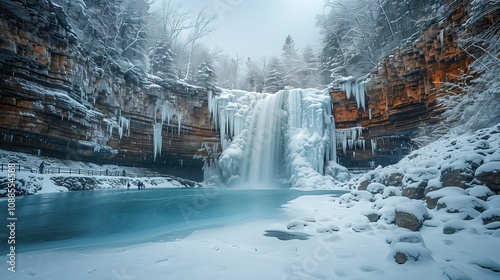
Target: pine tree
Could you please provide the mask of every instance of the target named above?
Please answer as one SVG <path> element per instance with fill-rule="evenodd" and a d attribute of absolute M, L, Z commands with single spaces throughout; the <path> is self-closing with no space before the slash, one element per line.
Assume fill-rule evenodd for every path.
<path fill-rule="evenodd" d="M 311 46 L 307 46 L 302 52 L 302 56 L 299 67 L 297 73 L 297 77 L 301 88 L 305 88 L 314 87 L 318 85 L 318 59 Z"/>
<path fill-rule="evenodd" d="M 297 56 L 297 51 L 295 47 L 295 43 L 293 39 L 290 35 L 287 35 L 283 47 L 282 46 L 283 52 L 283 56 L 290 59 L 292 58 L 296 58 Z"/>
<path fill-rule="evenodd" d="M 196 85 L 203 87 L 210 88 L 212 89 L 216 87 L 217 83 L 216 81 L 217 79 L 216 73 L 215 73 L 213 64 L 209 61 L 204 61 L 199 65 L 195 82 Z"/>
<path fill-rule="evenodd" d="M 284 76 L 282 66 L 280 61 L 277 57 L 273 57 L 270 61 L 269 68 L 269 74 L 267 77 L 265 81 L 264 90 L 265 92 L 274 93 L 284 88 L 285 85 L 284 80 Z"/>
<path fill-rule="evenodd" d="M 178 78 L 175 73 L 175 66 L 172 52 L 171 51 L 166 44 L 158 43 L 151 49 L 149 56 L 151 66 L 151 73 L 163 79 L 170 84 L 174 83 Z"/>
<path fill-rule="evenodd" d="M 284 44 L 282 48 L 283 49 L 282 58 L 282 64 L 283 76 L 284 82 L 286 86 L 300 87 L 298 80 L 298 75 L 299 61 L 297 51 L 295 47 L 295 43 L 292 37 L 288 35 L 285 40 Z"/>
<path fill-rule="evenodd" d="M 341 46 L 341 43 L 337 34 L 332 33 L 328 33 L 324 39 L 324 46 L 322 51 L 321 60 L 321 73 L 322 79 L 325 84 L 328 84 L 334 81 L 343 76 L 347 76 L 347 71 L 345 65 L 344 52 Z"/>

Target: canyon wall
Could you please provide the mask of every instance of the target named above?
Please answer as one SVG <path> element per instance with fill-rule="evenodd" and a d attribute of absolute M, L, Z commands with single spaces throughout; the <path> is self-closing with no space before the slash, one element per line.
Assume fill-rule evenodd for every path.
<path fill-rule="evenodd" d="M 149 165 L 192 168 L 200 171 L 211 145 L 217 142 L 217 131 L 213 131 L 208 110 L 206 89 L 180 83 L 165 83 L 160 77 L 117 68 L 112 75 L 105 73 L 97 64 L 86 57 L 79 45 L 79 39 L 68 22 L 68 18 L 63 8 L 49 1 L 37 0 L 5 0 L 0 2 L 0 112 L 0 148 L 48 156 L 54 156 L 71 159 L 134 165 Z M 162 137 L 161 154 L 154 155 L 154 123 L 162 123 Z M 167 106 L 169 110 L 170 123 L 161 120 L 161 112 Z"/>
<path fill-rule="evenodd" d="M 415 35 L 388 54 L 368 75 L 363 81 L 347 81 L 351 87 L 362 85 L 360 90 L 366 89 L 365 108 L 358 106 L 355 96 L 347 98 L 344 81 L 339 81 L 337 86 L 330 88 L 333 105 L 333 113 L 338 128 L 343 129 L 361 126 L 363 131 L 361 140 L 364 144 L 365 149 L 355 143 L 347 147 L 346 152 L 340 151 L 339 157 L 342 164 L 353 167 L 395 163 L 412 149 L 411 140 L 418 135 L 425 134 L 425 127 L 439 122 L 443 109 L 436 100 L 443 94 L 451 94 L 447 83 L 462 83 L 460 75 L 468 73 L 468 66 L 473 60 L 472 56 L 459 46 L 459 40 L 472 36 L 488 28 L 499 15 L 488 14 L 479 23 L 472 27 L 465 24 L 470 15 L 471 1 L 450 1 L 444 17 L 427 22 L 423 33 Z"/>

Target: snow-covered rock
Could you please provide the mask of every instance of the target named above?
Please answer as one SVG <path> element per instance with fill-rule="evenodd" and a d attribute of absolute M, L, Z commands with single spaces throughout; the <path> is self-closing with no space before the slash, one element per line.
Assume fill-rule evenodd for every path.
<path fill-rule="evenodd" d="M 446 164 L 441 166 L 441 181 L 444 187 L 453 186 L 464 188 L 464 189 L 468 187 L 470 182 L 473 180 L 474 176 L 472 169 L 468 167 L 466 163 L 461 161 L 458 161 L 450 164 Z"/>
<path fill-rule="evenodd" d="M 428 249 L 423 246 L 419 244 L 410 243 L 404 242 L 399 242 L 394 245 L 389 253 L 389 257 L 393 259 L 396 263 L 401 264 L 408 262 L 417 262 L 428 261 L 433 260 L 431 253 Z"/>
<path fill-rule="evenodd" d="M 428 208 L 433 210 L 436 206 L 439 199 L 446 196 L 453 195 L 465 195 L 466 191 L 461 188 L 457 187 L 448 187 L 427 193 L 426 198 L 426 203 Z"/>
<path fill-rule="evenodd" d="M 374 195 L 377 194 L 381 194 L 383 193 L 386 186 L 384 184 L 378 183 L 371 183 L 367 186 L 366 190 Z"/>
<path fill-rule="evenodd" d="M 362 232 L 367 231 L 372 229 L 368 223 L 364 222 L 354 222 L 351 226 L 352 230 L 356 232 Z"/>
<path fill-rule="evenodd" d="M 436 178 L 437 179 L 432 179 L 427 182 L 427 186 L 424 190 L 424 195 L 427 195 L 427 193 L 443 188 L 443 184 L 441 183 L 440 179 Z"/>
<path fill-rule="evenodd" d="M 478 168 L 475 172 L 475 177 L 488 187 L 494 192 L 496 193 L 500 192 L 500 161 L 493 161 L 484 164 L 478 167 Z"/>
<path fill-rule="evenodd" d="M 407 169 L 403 179 L 403 188 L 402 186 L 403 195 L 409 198 L 414 199 L 420 199 L 424 198 L 424 191 L 427 186 L 428 181 L 439 177 L 440 173 L 438 169 L 434 167 L 424 168 L 418 167 L 413 168 L 409 168 Z"/>
<path fill-rule="evenodd" d="M 397 168 L 393 168 L 389 167 L 381 173 L 384 175 L 383 183 L 387 186 L 392 186 L 401 187 L 404 175 L 405 174 L 403 170 Z"/>
<path fill-rule="evenodd" d="M 448 213 L 455 213 L 464 212 L 469 209 L 473 209 L 477 211 L 482 212 L 488 209 L 489 207 L 487 203 L 475 197 L 464 195 L 454 195 L 450 195 L 443 197 L 438 200 L 436 210 L 444 209 Z"/>
<path fill-rule="evenodd" d="M 359 201 L 363 200 L 367 201 L 371 201 L 373 200 L 373 196 L 370 192 L 362 190 L 357 190 L 359 191 L 351 191 L 350 196 L 350 201 Z"/>
<path fill-rule="evenodd" d="M 385 198 L 383 199 L 393 196 L 402 196 L 402 190 L 398 187 L 393 186 L 389 186 L 385 188 L 382 194 L 382 198 Z"/>
<path fill-rule="evenodd" d="M 398 234 L 387 240 L 391 245 L 395 245 L 397 243 L 402 242 L 407 243 L 420 244 L 425 247 L 424 241 L 422 235 L 418 232 L 404 232 Z"/>
<path fill-rule="evenodd" d="M 377 210 L 373 209 L 366 210 L 362 211 L 361 214 L 367 217 L 370 222 L 377 222 L 380 217 L 380 216 Z"/>
<path fill-rule="evenodd" d="M 422 227 L 423 223 L 429 216 L 427 209 L 422 202 L 418 201 L 409 201 L 396 205 L 395 210 L 395 223 L 399 226 L 413 231 L 417 231 Z"/>
<path fill-rule="evenodd" d="M 480 185 L 476 186 L 475 186 L 466 190 L 468 195 L 473 196 L 485 201 L 491 196 L 495 194 L 488 188 L 488 187 Z"/>
<path fill-rule="evenodd" d="M 484 226 L 485 225 L 496 222 L 500 222 L 500 208 L 492 208 L 485 211 L 481 214 L 481 218 L 483 222 Z"/>
<path fill-rule="evenodd" d="M 453 234 L 457 232 L 461 231 L 467 228 L 467 226 L 465 222 L 463 220 L 459 219 L 454 219 L 447 222 L 443 225 L 443 233 L 446 234 Z"/>

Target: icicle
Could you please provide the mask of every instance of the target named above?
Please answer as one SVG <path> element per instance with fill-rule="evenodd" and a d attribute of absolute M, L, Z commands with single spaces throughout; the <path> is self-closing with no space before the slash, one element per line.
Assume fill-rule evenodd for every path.
<path fill-rule="evenodd" d="M 372 154 L 374 157 L 375 153 L 377 147 L 377 143 L 375 139 L 371 139 L 371 146 Z"/>
<path fill-rule="evenodd" d="M 443 47 L 444 35 L 444 31 L 445 30 L 441 29 L 439 35 L 440 42 L 440 46 Z"/>
<path fill-rule="evenodd" d="M 372 110 L 373 109 L 369 108 L 369 120 L 373 119 L 372 118 Z"/>
<path fill-rule="evenodd" d="M 122 116 L 120 116 L 119 119 L 119 125 L 118 130 L 120 139 L 121 139 L 124 131 L 127 131 L 127 137 L 129 136 L 130 132 L 130 120 Z"/>
<path fill-rule="evenodd" d="M 213 111 L 212 104 L 213 100 L 212 99 L 212 95 L 213 95 L 211 90 L 208 90 L 207 95 L 208 100 L 207 100 L 208 102 L 208 106 L 209 112 L 211 115 Z"/>
<path fill-rule="evenodd" d="M 352 89 L 351 83 L 350 81 L 346 81 L 342 83 L 341 84 L 341 88 L 346 94 L 347 99 L 349 99 L 351 97 L 351 93 Z"/>
<path fill-rule="evenodd" d="M 161 155 L 162 143 L 162 130 L 163 124 L 161 123 L 156 123 L 157 124 L 154 124 L 153 132 L 153 136 L 154 156 L 154 161 L 158 155 Z"/>
<path fill-rule="evenodd" d="M 178 136 L 180 136 L 181 126 L 182 115 L 181 113 L 177 113 L 178 125 Z"/>

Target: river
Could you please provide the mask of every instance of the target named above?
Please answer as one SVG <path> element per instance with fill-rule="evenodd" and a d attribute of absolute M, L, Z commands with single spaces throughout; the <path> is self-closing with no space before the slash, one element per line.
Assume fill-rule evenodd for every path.
<path fill-rule="evenodd" d="M 177 189 L 117 190 L 103 190 L 42 194 L 17 198 L 16 207 L 17 224 L 16 235 L 16 247 L 19 252 L 46 249 L 72 248 L 82 246 L 119 246 L 154 241 L 169 241 L 184 237 L 196 230 L 223 226 L 238 222 L 282 215 L 281 206 L 302 195 L 317 194 L 325 194 L 340 195 L 344 191 L 318 191 L 308 192 L 286 189 L 264 190 L 248 190 L 213 188 L 175 188 Z"/>

